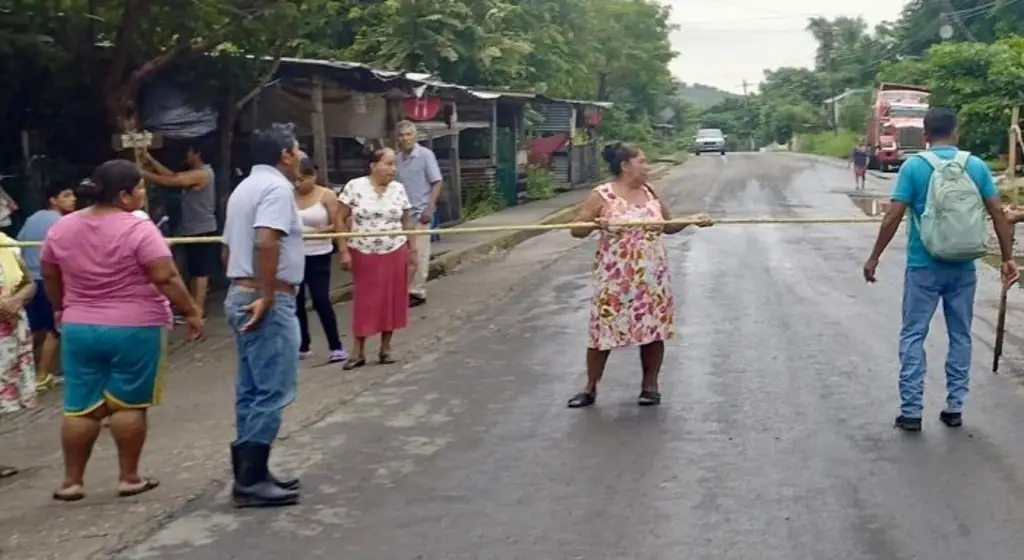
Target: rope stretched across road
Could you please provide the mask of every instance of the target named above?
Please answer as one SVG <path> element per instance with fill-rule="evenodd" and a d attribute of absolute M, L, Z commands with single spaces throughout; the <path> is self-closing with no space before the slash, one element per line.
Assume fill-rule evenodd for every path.
<path fill-rule="evenodd" d="M 594 226 L 594 222 L 569 222 L 571 223 L 459 227 L 431 229 L 401 230 L 370 232 L 345 232 L 310 234 L 303 235 L 303 239 L 326 239 L 368 237 L 387 237 L 406 236 L 470 234 L 522 231 L 550 231 Z M 878 223 L 882 217 L 866 217 L 776 218 L 769 217 L 757 218 L 725 218 L 714 220 L 714 225 L 812 225 L 835 224 Z M 664 226 L 669 225 L 695 225 L 699 223 L 699 218 L 689 217 L 662 221 L 637 221 L 609 222 L 608 228 Z M 196 237 L 178 237 L 166 238 L 168 245 L 207 244 L 221 244 L 224 238 L 217 236 Z M 38 247 L 42 245 L 42 241 L 19 242 L 0 244 L 0 248 L 15 247 Z"/>

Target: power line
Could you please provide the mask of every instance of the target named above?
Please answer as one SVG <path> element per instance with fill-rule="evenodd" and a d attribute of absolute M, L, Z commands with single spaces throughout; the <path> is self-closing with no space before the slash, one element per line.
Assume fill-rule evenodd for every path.
<path fill-rule="evenodd" d="M 940 14 L 939 18 L 935 23 L 940 24 L 943 19 L 954 18 L 958 25 L 972 41 L 976 41 L 966 26 L 966 21 L 982 15 L 988 18 L 993 17 L 997 10 L 1016 3 L 1020 0 L 994 0 L 982 5 L 958 10 L 952 9 Z M 907 43 L 913 44 L 930 35 L 933 36 L 938 33 L 938 25 L 930 25 L 918 32 L 900 45 L 891 45 L 878 57 L 866 63 L 858 65 L 850 70 L 865 70 L 874 69 L 880 64 L 896 60 L 907 54 L 905 47 Z M 837 62 L 863 58 L 863 53 L 851 53 L 830 57 L 833 65 Z M 746 97 L 749 85 L 760 88 L 761 82 L 750 84 L 745 78 L 742 83 L 729 86 L 731 88 L 742 88 Z M 795 29 L 762 29 L 753 31 L 783 32 L 792 33 Z M 950 8 L 954 8 L 948 0 L 935 0 L 944 3 Z M 750 30 L 740 30 L 733 28 L 722 31 L 735 31 L 750 32 Z M 801 31 L 806 31 L 806 27 L 802 27 Z M 712 30 L 705 27 L 703 30 Z"/>

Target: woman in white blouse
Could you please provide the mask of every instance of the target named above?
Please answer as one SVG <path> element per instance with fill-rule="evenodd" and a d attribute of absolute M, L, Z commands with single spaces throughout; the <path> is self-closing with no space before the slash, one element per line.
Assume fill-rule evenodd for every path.
<path fill-rule="evenodd" d="M 351 359 L 346 362 L 344 369 L 349 370 L 366 365 L 365 340 L 380 333 L 381 339 L 378 355 L 380 364 L 394 363 L 391 353 L 392 333 L 406 326 L 408 313 L 408 278 L 417 261 L 416 251 L 404 235 L 388 237 L 357 237 L 342 239 L 340 244 L 342 268 L 351 270 L 353 282 L 353 334 L 355 346 Z M 408 230 L 415 229 L 410 212 L 411 205 L 403 185 L 393 180 L 397 172 L 395 152 L 389 148 L 373 148 L 369 155 L 370 174 L 347 182 L 339 197 L 341 203 L 337 222 L 339 231 L 346 231 L 350 225 L 353 232 L 374 232 Z"/>

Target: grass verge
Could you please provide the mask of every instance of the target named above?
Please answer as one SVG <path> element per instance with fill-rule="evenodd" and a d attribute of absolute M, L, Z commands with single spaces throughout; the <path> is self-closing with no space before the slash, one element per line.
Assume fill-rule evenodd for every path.
<path fill-rule="evenodd" d="M 798 152 L 848 159 L 860 136 L 857 132 L 846 130 L 841 130 L 837 133 L 831 132 L 825 132 L 801 135 L 798 142 Z"/>

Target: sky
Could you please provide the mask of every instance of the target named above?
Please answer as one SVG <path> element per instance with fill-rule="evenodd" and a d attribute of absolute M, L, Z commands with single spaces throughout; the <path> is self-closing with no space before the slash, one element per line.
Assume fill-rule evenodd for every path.
<path fill-rule="evenodd" d="M 812 66 L 816 42 L 804 29 L 810 17 L 862 16 L 871 27 L 880 22 L 897 18 L 904 2 L 900 0 L 661 0 L 672 8 L 672 21 L 680 27 L 671 36 L 673 48 L 680 54 L 671 65 L 672 73 L 683 82 L 708 84 L 731 92 L 742 93 L 744 79 L 753 90 L 763 77 L 763 70 L 786 66 Z"/>

